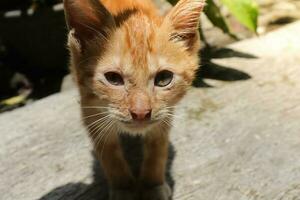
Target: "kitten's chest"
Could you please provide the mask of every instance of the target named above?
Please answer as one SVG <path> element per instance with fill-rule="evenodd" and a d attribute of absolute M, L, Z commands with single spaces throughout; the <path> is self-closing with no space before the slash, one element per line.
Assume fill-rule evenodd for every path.
<path fill-rule="evenodd" d="M 125 134 L 120 134 L 119 138 L 121 143 L 122 148 L 124 155 L 125 158 L 129 164 L 134 176 L 138 176 L 140 167 L 142 163 L 143 157 L 143 138 L 140 136 L 132 136 Z"/>

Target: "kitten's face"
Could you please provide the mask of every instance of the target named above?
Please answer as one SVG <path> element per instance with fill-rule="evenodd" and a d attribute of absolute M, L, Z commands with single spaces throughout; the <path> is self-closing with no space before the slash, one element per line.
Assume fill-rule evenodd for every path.
<path fill-rule="evenodd" d="M 170 117 L 172 108 L 181 98 L 193 79 L 195 70 L 198 66 L 198 61 L 197 56 L 188 54 L 182 46 L 169 40 L 168 34 L 164 32 L 163 28 L 151 23 L 146 19 L 142 20 L 140 17 L 132 19 L 121 28 L 115 32 L 111 38 L 109 47 L 97 63 L 92 83 L 93 90 L 99 98 L 104 99 L 108 102 L 109 112 L 113 117 L 118 120 L 120 125 L 125 128 L 134 129 L 142 128 Z M 133 24 L 137 26 L 129 26 Z"/>
<path fill-rule="evenodd" d="M 76 70 L 79 82 L 90 90 L 99 101 L 94 100 L 97 107 L 97 102 L 106 107 L 106 111 L 110 118 L 114 120 L 122 130 L 129 132 L 137 132 L 141 133 L 156 125 L 170 123 L 173 108 L 183 96 L 194 77 L 195 71 L 198 67 L 198 60 L 199 38 L 197 33 L 189 33 L 189 35 L 180 34 L 174 30 L 174 26 L 171 17 L 164 19 L 153 19 L 138 12 L 129 17 L 118 27 L 112 28 L 107 36 L 99 35 L 99 41 L 95 41 L 85 53 L 77 53 L 83 50 L 74 44 L 73 47 L 78 49 L 72 49 L 72 42 L 77 43 L 78 39 L 71 37 L 69 41 L 71 48 L 71 52 L 78 55 L 73 61 L 82 68 L 88 69 L 82 72 Z"/>

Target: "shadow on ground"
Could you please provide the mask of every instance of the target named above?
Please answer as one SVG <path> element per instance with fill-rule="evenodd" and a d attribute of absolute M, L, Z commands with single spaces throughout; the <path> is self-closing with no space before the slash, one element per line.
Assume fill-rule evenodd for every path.
<path fill-rule="evenodd" d="M 56 188 L 51 191 L 38 200 L 108 200 L 108 192 L 109 190 L 107 182 L 105 178 L 102 170 L 98 161 L 92 152 L 93 159 L 94 158 L 92 170 L 93 172 L 93 182 L 90 184 L 85 184 L 80 182 L 76 183 L 69 183 L 65 185 Z M 125 135 L 121 138 L 123 149 L 124 147 L 125 156 L 129 163 L 132 168 L 133 173 L 136 175 L 138 174 L 138 170 L 142 160 L 142 139 L 139 137 L 134 138 Z M 172 167 L 172 163 L 175 157 L 175 152 L 174 147 L 171 143 L 169 149 L 169 157 L 167 167 L 167 171 L 166 175 L 168 183 L 173 190 L 175 183 L 171 171 Z"/>
<path fill-rule="evenodd" d="M 242 71 L 226 66 L 219 65 L 212 62 L 212 59 L 216 58 L 220 59 L 225 58 L 237 57 L 249 59 L 253 59 L 257 58 L 256 56 L 246 53 L 227 48 L 216 48 L 208 46 L 201 50 L 201 66 L 198 71 L 195 79 L 193 85 L 195 87 L 213 87 L 205 82 L 204 79 L 211 79 L 225 81 L 241 81 L 250 79 L 251 77 L 250 75 Z"/>

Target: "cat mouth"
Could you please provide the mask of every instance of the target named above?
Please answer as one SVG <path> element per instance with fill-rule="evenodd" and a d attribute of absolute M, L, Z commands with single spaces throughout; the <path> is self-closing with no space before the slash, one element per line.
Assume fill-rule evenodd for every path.
<path fill-rule="evenodd" d="M 125 125 L 130 127 L 137 128 L 143 127 L 155 124 L 159 121 L 157 120 L 149 120 L 133 121 L 134 120 L 126 121 L 125 120 L 123 121 L 122 119 L 121 123 L 125 124 Z"/>

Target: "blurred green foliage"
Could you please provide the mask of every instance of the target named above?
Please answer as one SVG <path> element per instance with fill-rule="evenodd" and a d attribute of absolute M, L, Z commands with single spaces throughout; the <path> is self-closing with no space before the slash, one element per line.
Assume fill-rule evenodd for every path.
<path fill-rule="evenodd" d="M 250 30 L 256 33 L 258 16 L 259 12 L 258 6 L 254 0 L 219 0 L 219 2 L 226 6 L 230 13 L 243 25 Z M 213 25 L 219 28 L 225 33 L 235 38 L 235 35 L 232 33 L 228 24 L 226 21 L 225 16 L 222 14 L 220 6 L 213 0 L 206 0 L 206 6 L 204 10 L 204 12 L 208 19 L 210 20 Z M 168 0 L 172 5 L 176 4 L 178 0 Z"/>
<path fill-rule="evenodd" d="M 257 21 L 259 12 L 258 10 L 258 6 L 254 0 L 221 0 L 221 1 L 236 18 L 239 22 L 245 26 L 250 30 L 254 32 L 256 32 L 257 28 Z"/>

